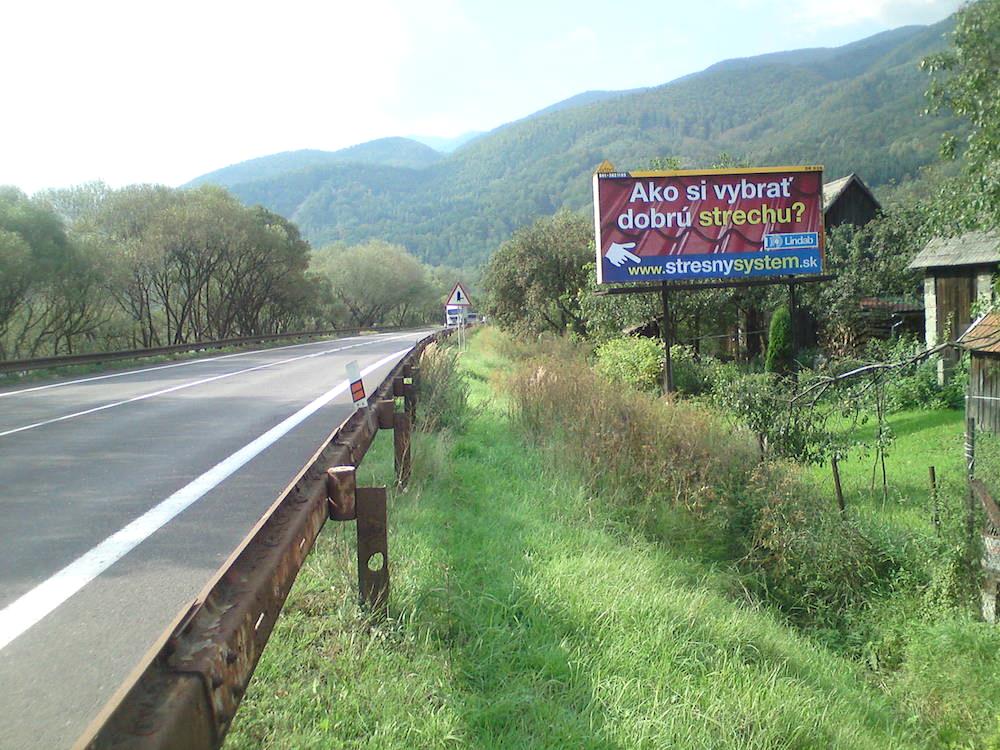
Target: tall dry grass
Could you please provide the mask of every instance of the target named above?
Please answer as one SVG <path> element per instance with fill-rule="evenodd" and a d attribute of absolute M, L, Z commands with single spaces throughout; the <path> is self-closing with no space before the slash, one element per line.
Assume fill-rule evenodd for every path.
<path fill-rule="evenodd" d="M 503 380 L 503 389 L 510 395 L 515 418 L 532 434 L 547 440 L 558 439 L 560 456 L 584 469 L 593 486 L 624 501 L 663 501 L 698 511 L 716 504 L 722 491 L 744 484 L 758 459 L 750 435 L 733 430 L 707 411 L 681 402 L 652 398 L 623 385 L 611 383 L 589 367 L 585 353 L 564 340 L 557 340 L 535 348 L 535 356 L 523 358 Z"/>
<path fill-rule="evenodd" d="M 886 585 L 899 563 L 880 544 L 863 533 L 855 520 L 840 515 L 833 504 L 805 488 L 797 467 L 786 462 L 763 460 L 749 431 L 735 430 L 718 416 L 696 404 L 651 396 L 607 380 L 590 367 L 585 353 L 564 340 L 551 346 L 535 345 L 534 356 L 522 357 L 500 383 L 509 395 L 514 418 L 533 436 L 551 449 L 554 460 L 568 462 L 587 477 L 592 491 L 619 504 L 629 521 L 672 546 L 683 545 L 695 555 L 733 563 L 739 572 L 743 591 L 782 610 L 793 622 L 806 627 L 841 628 L 848 611 L 860 609 Z"/>

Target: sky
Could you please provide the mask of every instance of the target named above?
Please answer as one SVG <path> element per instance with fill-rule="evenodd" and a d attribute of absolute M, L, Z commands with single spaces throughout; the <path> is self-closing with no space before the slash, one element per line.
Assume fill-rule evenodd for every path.
<path fill-rule="evenodd" d="M 382 0 L 372 3 L 230 0 L 117 1 L 36 0 L 7 4 L 0 36 L 0 54 L 5 106 L 0 119 L 0 184 L 13 184 L 28 192 L 101 180 L 114 187 L 135 183 L 178 185 L 204 173 L 251 158 L 302 148 L 333 150 L 381 137 L 402 135 L 447 136 L 492 129 L 586 90 L 635 88 L 662 84 L 725 59 L 805 47 L 836 46 L 902 25 L 935 23 L 958 9 L 958 0 L 721 0 L 678 3 L 671 0 L 634 0 L 630 3 L 589 0 Z"/>

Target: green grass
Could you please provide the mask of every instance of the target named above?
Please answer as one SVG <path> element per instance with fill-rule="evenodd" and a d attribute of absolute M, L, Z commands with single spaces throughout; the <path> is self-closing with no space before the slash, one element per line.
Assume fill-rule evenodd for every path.
<path fill-rule="evenodd" d="M 928 468 L 935 466 L 939 500 L 944 511 L 961 512 L 964 508 L 966 485 L 964 461 L 964 414 L 959 410 L 937 409 L 900 412 L 888 415 L 887 421 L 895 437 L 886 454 L 887 498 L 883 497 L 880 467 L 875 467 L 875 452 L 853 454 L 839 464 L 846 505 L 850 513 L 855 513 L 867 521 L 918 534 L 932 534 L 932 500 Z M 831 503 L 835 502 L 833 477 L 830 464 L 810 467 L 806 473 L 817 491 L 829 496 Z M 872 442 L 876 433 L 875 424 L 867 424 L 855 431 L 859 439 Z"/>
<path fill-rule="evenodd" d="M 829 652 L 734 594 L 733 575 L 675 554 L 624 527 L 553 454 L 536 449 L 509 423 L 507 406 L 489 387 L 492 372 L 509 364 L 474 340 L 464 359 L 475 407 L 463 434 L 452 437 L 417 435 L 412 488 L 390 500 L 391 620 L 371 628 L 357 614 L 352 523 L 327 527 L 295 586 L 227 741 L 230 748 L 753 748 L 883 748 L 932 746 L 912 717 L 865 680 L 857 664 Z M 361 482 L 391 483 L 391 438 L 383 435 L 360 468 Z"/>

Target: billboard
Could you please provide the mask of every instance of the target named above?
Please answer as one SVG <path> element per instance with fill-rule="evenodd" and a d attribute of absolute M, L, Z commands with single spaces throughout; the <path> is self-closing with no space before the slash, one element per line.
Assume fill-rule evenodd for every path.
<path fill-rule="evenodd" d="M 824 229 L 822 203 L 822 166 L 801 166 L 736 169 L 621 172 L 599 172 L 593 176 L 598 284 L 629 282 L 690 280 L 742 280 L 768 276 L 797 276 L 821 274 L 823 270 Z"/>

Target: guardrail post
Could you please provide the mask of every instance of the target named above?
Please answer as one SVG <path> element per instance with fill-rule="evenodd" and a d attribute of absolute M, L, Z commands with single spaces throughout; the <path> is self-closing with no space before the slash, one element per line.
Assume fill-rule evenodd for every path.
<path fill-rule="evenodd" d="M 404 397 L 404 409 L 410 421 L 411 425 L 415 423 L 416 403 L 417 396 L 416 389 L 416 368 L 411 365 L 406 365 L 403 369 L 404 383 L 403 387 Z M 405 382 L 407 378 L 410 382 Z"/>
<path fill-rule="evenodd" d="M 394 427 L 395 399 L 381 399 L 377 401 L 375 406 L 379 430 L 390 429 Z"/>
<path fill-rule="evenodd" d="M 357 504 L 357 540 L 359 595 L 360 604 L 369 610 L 374 619 L 384 620 L 388 614 L 389 584 L 389 566 L 387 542 L 387 501 L 386 490 L 383 486 L 375 488 L 358 488 L 356 492 Z"/>
<path fill-rule="evenodd" d="M 354 466 L 334 466 L 327 470 L 326 482 L 328 503 L 328 515 L 331 520 L 340 521 L 356 519 L 356 470 Z"/>
<path fill-rule="evenodd" d="M 406 412 L 396 412 L 394 416 L 394 462 L 397 484 L 401 489 L 407 486 L 411 472 L 411 430 L 410 419 Z"/>

